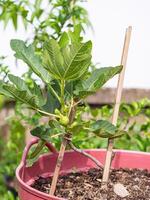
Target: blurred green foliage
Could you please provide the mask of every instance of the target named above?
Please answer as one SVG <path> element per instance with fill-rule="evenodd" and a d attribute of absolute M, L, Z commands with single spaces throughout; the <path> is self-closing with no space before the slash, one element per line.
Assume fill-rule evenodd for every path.
<path fill-rule="evenodd" d="M 9 191 L 5 191 L 5 194 L 1 196 L 0 194 L 0 198 L 2 198 L 4 200 L 19 200 L 19 198 L 17 197 L 15 198 L 13 194 Z"/>
<path fill-rule="evenodd" d="M 141 151 L 150 152 L 150 100 L 148 99 L 143 99 L 141 100 L 130 104 L 122 103 L 122 104 L 120 108 L 120 115 L 118 121 L 118 126 L 124 128 L 127 132 L 128 133 L 120 138 L 115 139 L 115 141 L 114 148 L 118 149 L 137 150 Z M 86 132 L 80 132 L 75 135 L 74 141 L 75 141 L 77 146 L 81 148 L 106 148 L 107 146 L 107 140 L 98 138 L 93 135 L 92 134 L 87 137 L 86 136 Z M 88 117 L 93 118 L 110 120 L 112 116 L 113 111 L 113 107 L 110 105 L 106 105 L 99 108 L 92 108 L 88 106 L 85 108 L 87 118 Z"/>
<path fill-rule="evenodd" d="M 61 36 L 62 32 L 67 28 L 71 27 L 76 24 L 81 24 L 84 31 L 87 26 L 91 26 L 86 9 L 84 9 L 82 5 L 85 1 L 81 0 L 44 0 L 46 1 L 39 0 L 35 0 L 31 1 L 27 0 L 22 0 L 18 1 L 14 0 L 4 0 L 0 2 L 0 6 L 1 10 L 0 17 L 0 21 L 2 21 L 4 25 L 4 28 L 7 28 L 8 22 L 12 22 L 16 31 L 19 27 L 19 23 L 21 19 L 23 25 L 25 29 L 29 29 L 33 30 L 33 38 L 28 38 L 35 42 L 35 47 L 40 48 L 43 41 L 47 40 L 51 36 L 56 39 Z"/>
<path fill-rule="evenodd" d="M 1 184 L 0 191 L 0 199 L 8 200 L 12 200 L 13 198 L 12 194 L 9 192 L 7 186 L 9 187 L 9 180 L 7 180 L 7 176 L 8 177 L 14 181 L 15 171 L 17 165 L 20 161 L 22 153 L 24 146 L 25 128 L 22 124 L 20 120 L 15 116 L 11 116 L 7 121 L 9 128 L 9 138 L 5 139 L 0 136 L 0 150 L 1 148 L 0 155 L 0 186 Z"/>

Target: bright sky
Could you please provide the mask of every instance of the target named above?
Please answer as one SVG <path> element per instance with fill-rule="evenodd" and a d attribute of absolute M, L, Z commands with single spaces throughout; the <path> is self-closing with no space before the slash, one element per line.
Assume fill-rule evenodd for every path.
<path fill-rule="evenodd" d="M 93 53 L 93 63 L 100 63 L 99 67 L 100 66 L 114 66 L 120 64 L 120 60 L 124 38 L 125 29 L 130 25 L 133 27 L 130 49 L 129 53 L 126 73 L 124 86 L 132 88 L 150 88 L 150 21 L 150 0 L 97 0 L 89 0 L 85 5 L 89 12 L 90 19 L 93 25 L 94 33 L 89 30 L 87 34 L 87 38 L 91 38 L 94 44 Z M 13 54 L 9 46 L 9 42 L 11 38 L 15 38 L 24 39 L 32 32 L 29 30 L 28 34 L 25 33 L 21 25 L 19 30 L 16 34 L 12 27 L 10 23 L 8 27 L 4 32 L 1 24 L 0 26 L 0 55 L 9 55 L 8 63 L 14 73 L 19 74 L 24 71 L 24 66 L 21 62 L 20 66 L 16 70 L 13 60 Z M 112 80 L 106 85 L 116 87 L 116 81 Z"/>

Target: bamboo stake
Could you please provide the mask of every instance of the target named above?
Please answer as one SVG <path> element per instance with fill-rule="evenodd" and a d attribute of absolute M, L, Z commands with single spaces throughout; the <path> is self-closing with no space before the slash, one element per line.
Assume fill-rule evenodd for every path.
<path fill-rule="evenodd" d="M 127 60 L 129 47 L 130 41 L 131 36 L 132 28 L 130 25 L 126 30 L 125 38 L 124 43 L 121 60 L 121 65 L 123 65 L 123 68 L 119 76 L 118 81 L 117 89 L 116 94 L 115 105 L 113 114 L 112 119 L 112 124 L 116 125 L 117 123 L 119 113 L 119 109 L 121 100 L 123 85 L 125 72 Z M 113 139 L 109 139 L 108 142 L 106 157 L 105 162 L 103 175 L 102 182 L 102 186 L 103 188 L 107 188 L 107 184 L 109 176 L 110 168 L 112 159 L 113 147 L 114 140 Z"/>
<path fill-rule="evenodd" d="M 57 160 L 56 165 L 54 172 L 54 173 L 51 186 L 49 194 L 52 195 L 54 195 L 56 188 L 57 183 L 59 174 L 61 168 L 62 162 L 64 158 L 65 149 L 66 149 L 68 142 L 68 140 L 64 138 L 67 137 L 65 138 L 70 138 L 70 134 L 66 134 L 62 141 L 59 153 Z M 71 105 L 69 113 L 69 123 L 71 124 L 73 122 L 75 115 L 76 110 L 76 106 L 74 106 L 73 98 L 71 104 Z"/>
<path fill-rule="evenodd" d="M 61 166 L 64 156 L 65 151 L 67 144 L 67 140 L 65 139 L 63 139 L 60 149 L 59 154 L 57 160 L 56 166 L 54 171 L 54 175 L 53 177 L 51 186 L 49 194 L 52 195 L 54 195 L 56 188 L 58 178 Z"/>

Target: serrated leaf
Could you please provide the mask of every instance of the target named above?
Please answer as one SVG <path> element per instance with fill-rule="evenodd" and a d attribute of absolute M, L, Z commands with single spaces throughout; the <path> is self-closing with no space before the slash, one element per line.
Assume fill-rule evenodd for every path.
<path fill-rule="evenodd" d="M 54 78 L 59 79 L 61 79 L 63 77 L 64 69 L 63 70 L 64 61 L 60 51 L 60 48 L 56 40 L 52 39 L 50 40 L 48 41 L 50 42 L 45 42 L 44 45 L 44 60 L 43 62 L 44 66 Z"/>
<path fill-rule="evenodd" d="M 48 126 L 42 125 L 43 126 L 39 126 L 35 128 L 30 131 L 32 135 L 37 137 L 41 139 L 46 141 L 50 141 L 50 137 L 55 133 L 54 130 L 55 129 L 53 129 Z"/>
<path fill-rule="evenodd" d="M 5 96 L 8 97 L 13 98 L 13 97 L 8 91 L 3 88 L 4 85 L 8 85 L 7 84 L 0 80 L 0 94 Z"/>
<path fill-rule="evenodd" d="M 36 96 L 37 96 L 39 103 L 38 104 L 40 107 L 44 105 L 46 103 L 46 99 L 44 97 L 41 89 L 39 85 L 36 84 L 36 82 L 34 82 L 34 86 L 33 89 L 30 89 L 31 93 L 35 95 Z"/>
<path fill-rule="evenodd" d="M 111 123 L 105 120 L 99 120 L 95 122 L 93 122 L 90 126 L 90 131 L 94 133 L 98 136 L 104 138 L 114 138 L 119 137 L 126 133 L 125 131 L 118 130 L 118 128 Z"/>
<path fill-rule="evenodd" d="M 39 102 L 37 97 L 33 95 L 31 95 L 26 91 L 20 90 L 15 87 L 14 86 L 9 84 L 10 85 L 4 85 L 3 88 L 4 89 L 17 100 L 30 106 L 34 109 L 37 108 L 39 108 L 38 104 Z"/>
<path fill-rule="evenodd" d="M 29 91 L 29 89 L 25 82 L 24 81 L 24 80 L 17 76 L 15 76 L 11 74 L 9 74 L 8 77 L 11 82 L 16 85 L 16 87 L 20 90 L 25 90 Z"/>
<path fill-rule="evenodd" d="M 28 94 L 28 95 L 32 96 L 36 96 L 36 97 L 38 100 L 38 106 L 43 106 L 45 104 L 45 100 L 42 94 L 42 92 L 39 86 L 34 82 L 34 86 L 33 89 L 29 89 L 27 85 L 24 80 L 19 77 L 15 76 L 11 74 L 9 74 L 8 77 L 11 82 L 16 86 L 18 90 L 22 91 L 26 91 Z"/>
<path fill-rule="evenodd" d="M 68 42 L 68 38 L 66 34 L 63 35 L 62 40 L 59 41 L 59 44 L 56 40 L 52 39 L 48 42 L 45 43 L 44 48 L 43 64 L 44 66 L 54 78 L 64 80 L 73 80 L 80 79 L 80 78 L 87 70 L 91 63 L 91 53 L 92 45 L 91 41 L 84 43 L 81 42 L 80 32 L 77 28 L 74 32 L 69 32 L 70 37 Z"/>
<path fill-rule="evenodd" d="M 51 113 L 55 113 L 54 112 L 56 108 L 59 109 L 60 107 L 60 103 L 56 97 L 54 96 L 49 87 L 48 85 L 47 98 L 45 105 L 43 105 L 42 109 L 43 107 L 43 111 L 44 110 Z M 58 89 L 58 85 L 57 82 L 53 81 L 53 85 L 50 87 L 53 87 L 54 90 L 58 92 L 56 93 L 59 93 Z"/>
<path fill-rule="evenodd" d="M 67 83 L 66 82 L 65 91 L 65 99 L 66 101 L 71 99 L 73 97 L 73 93 L 75 86 L 77 82 L 76 79 L 75 81 L 71 81 Z"/>
<path fill-rule="evenodd" d="M 126 134 L 127 134 L 127 132 L 123 130 L 120 130 L 116 131 L 116 133 L 111 137 L 109 138 L 114 139 L 120 137 Z"/>
<path fill-rule="evenodd" d="M 81 42 L 83 38 L 80 36 L 82 30 L 82 26 L 79 24 L 78 24 L 74 26 L 74 31 L 71 31 L 71 29 L 68 33 L 71 39 L 72 43 L 76 43 Z"/>
<path fill-rule="evenodd" d="M 28 46 L 26 46 L 25 42 L 21 40 L 12 39 L 10 44 L 13 51 L 14 50 L 16 52 L 15 55 L 15 57 L 22 60 L 31 68 L 33 72 L 41 78 L 44 82 L 49 83 L 51 81 L 51 77 L 50 76 L 47 72 L 42 66 L 42 63 L 40 57 L 34 53 L 34 46 L 32 44 Z"/>
<path fill-rule="evenodd" d="M 66 80 L 75 80 L 80 78 L 87 70 L 91 63 L 91 57 L 92 59 L 91 53 L 92 45 L 91 41 L 89 41 L 85 43 L 74 43 L 68 47 L 64 48 L 62 51 L 62 52 L 64 59 L 64 67 L 65 69 L 63 77 Z"/>
<path fill-rule="evenodd" d="M 65 128 L 64 127 L 60 125 L 59 121 L 55 120 L 51 120 L 53 121 L 49 121 L 49 124 L 51 128 L 54 128 L 56 133 L 65 133 Z"/>
<path fill-rule="evenodd" d="M 37 145 L 33 152 L 28 156 L 28 159 L 32 159 L 36 157 L 42 150 L 45 145 L 46 141 L 44 140 L 39 140 Z"/>
<path fill-rule="evenodd" d="M 117 74 L 121 72 L 122 68 L 122 66 L 118 66 L 114 67 L 107 67 L 94 70 L 91 74 L 87 79 L 82 81 L 82 79 L 76 86 L 76 88 L 74 92 L 75 95 L 81 97 L 85 97 L 94 93 L 103 86 L 106 82 Z"/>
<path fill-rule="evenodd" d="M 28 155 L 26 166 L 29 167 L 31 167 L 38 159 L 46 143 L 46 141 L 44 140 L 39 140 L 37 146 L 34 148 L 33 146 L 33 151 L 31 148 L 31 154 Z"/>
<path fill-rule="evenodd" d="M 117 129 L 114 125 L 109 122 L 105 120 L 97 120 L 99 121 L 93 122 L 90 126 L 91 130 L 94 132 L 99 132 L 101 129 L 101 131 L 105 131 L 110 134 L 114 134 L 115 133 Z"/>
<path fill-rule="evenodd" d="M 69 42 L 69 38 L 67 33 L 65 31 L 61 36 L 59 42 L 60 49 L 61 48 L 63 48 L 67 46 Z"/>

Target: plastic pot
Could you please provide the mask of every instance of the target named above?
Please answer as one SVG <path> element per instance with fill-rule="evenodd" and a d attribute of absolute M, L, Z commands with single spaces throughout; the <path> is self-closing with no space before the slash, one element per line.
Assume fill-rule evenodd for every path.
<path fill-rule="evenodd" d="M 46 154 L 39 157 L 38 161 L 31 167 L 26 167 L 26 159 L 28 152 L 32 145 L 38 142 L 38 139 L 34 139 L 27 145 L 24 151 L 23 155 L 22 160 L 16 171 L 16 175 L 18 183 L 18 190 L 19 196 L 21 200 L 57 200 L 66 200 L 63 198 L 59 198 L 54 196 L 50 196 L 34 189 L 30 187 L 30 186 L 37 177 L 42 175 L 44 177 L 52 176 L 55 166 L 58 154 L 54 147 L 50 144 L 47 143 L 46 145 L 49 149 L 51 152 L 50 154 Z M 146 169 L 150 170 L 150 153 L 136 152 L 132 151 L 116 150 L 115 156 L 112 163 L 112 167 L 115 168 L 133 168 Z M 75 168 L 81 171 L 84 171 L 97 166 L 89 159 L 82 155 L 76 152 L 72 151 L 66 151 L 65 154 L 63 162 L 61 169 L 61 174 L 64 174 L 70 172 Z M 106 150 L 96 149 L 92 150 L 86 150 L 86 153 L 87 152 L 96 158 L 101 162 L 104 163 L 105 156 L 106 152 Z"/>

